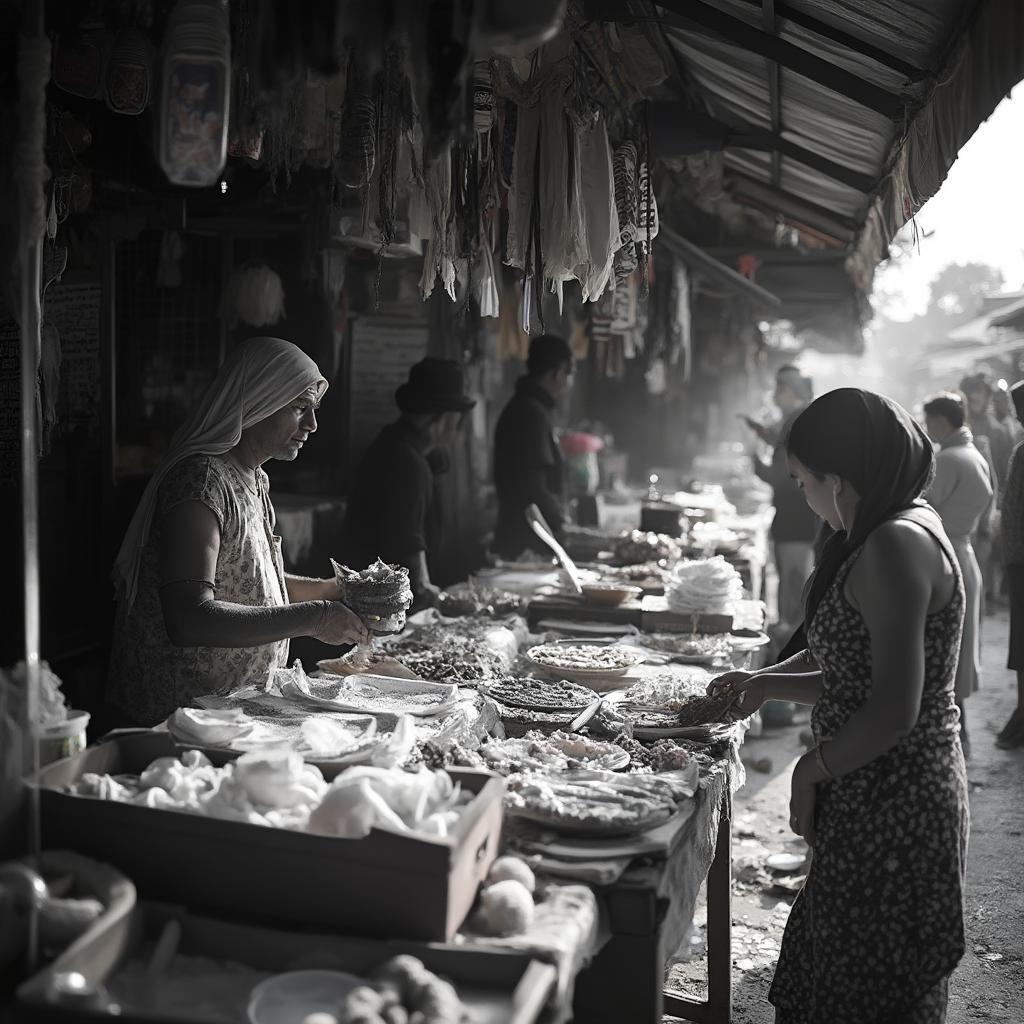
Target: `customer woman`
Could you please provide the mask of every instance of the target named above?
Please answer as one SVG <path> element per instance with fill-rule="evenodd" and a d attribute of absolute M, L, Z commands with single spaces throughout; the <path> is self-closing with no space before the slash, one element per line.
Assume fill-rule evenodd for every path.
<path fill-rule="evenodd" d="M 770 994 L 779 1024 L 938 1024 L 945 1019 L 948 978 L 964 952 L 962 893 L 968 829 L 966 777 L 953 689 L 966 599 L 957 559 L 935 512 L 920 499 L 933 474 L 933 449 L 923 431 L 900 406 L 881 396 L 857 389 L 838 389 L 817 399 L 793 423 L 787 442 L 789 465 L 811 508 L 834 527 L 808 589 L 806 613 L 808 651 L 756 673 L 732 672 L 713 681 L 709 689 L 738 695 L 737 715 L 750 715 L 768 698 L 811 704 L 815 748 L 797 762 L 792 779 L 791 825 L 814 849 L 807 881 L 791 912 Z"/>
<path fill-rule="evenodd" d="M 293 461 L 317 425 L 315 412 L 328 385 L 314 362 L 296 346 L 277 338 L 260 337 L 245 342 L 233 352 L 189 418 L 172 440 L 170 449 L 148 485 L 125 535 L 114 569 L 118 601 L 107 699 L 123 721 L 152 726 L 200 696 L 265 682 L 272 669 L 287 665 L 289 637 L 312 636 L 331 644 L 360 642 L 368 637 L 362 622 L 340 601 L 342 595 L 334 579 L 307 579 L 285 573 L 264 464 L 271 459 Z"/>

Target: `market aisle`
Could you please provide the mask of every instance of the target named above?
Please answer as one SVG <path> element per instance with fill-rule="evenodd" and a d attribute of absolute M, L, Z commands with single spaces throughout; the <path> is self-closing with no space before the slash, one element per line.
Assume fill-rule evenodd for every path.
<path fill-rule="evenodd" d="M 974 756 L 970 764 L 972 828 L 966 899 L 967 953 L 953 978 L 947 1024 L 1024 1024 L 1024 748 L 1005 752 L 994 746 L 994 737 L 1014 707 L 1015 687 L 1012 675 L 1004 668 L 1009 621 L 1006 611 L 985 618 L 982 635 L 983 689 L 968 702 Z M 748 766 L 748 783 L 736 796 L 734 810 L 734 1024 L 773 1024 L 774 1014 L 766 998 L 792 895 L 786 891 L 797 878 L 768 870 L 765 860 L 773 854 L 799 851 L 800 843 L 788 830 L 789 775 L 793 761 L 804 750 L 799 734 L 807 728 L 805 714 L 802 721 L 748 739 L 742 751 Z M 695 959 L 670 971 L 671 984 L 693 995 L 702 991 L 706 967 L 703 955 L 703 906 L 699 907 L 693 946 Z M 759 772 L 752 766 L 766 759 L 772 763 L 769 772 Z"/>

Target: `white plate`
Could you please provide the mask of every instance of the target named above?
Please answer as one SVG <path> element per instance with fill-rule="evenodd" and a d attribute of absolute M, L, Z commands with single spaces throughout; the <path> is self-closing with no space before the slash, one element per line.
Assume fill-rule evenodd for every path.
<path fill-rule="evenodd" d="M 578 682 L 597 681 L 621 677 L 645 661 L 645 655 L 634 646 L 623 645 L 634 654 L 635 658 L 629 665 L 604 668 L 568 668 L 554 665 L 531 657 L 529 652 L 524 656 L 531 665 L 546 675 L 558 676 Z M 536 645 L 539 646 L 584 647 L 604 648 L 615 645 L 581 638 L 572 638 L 555 641 L 550 645 Z"/>

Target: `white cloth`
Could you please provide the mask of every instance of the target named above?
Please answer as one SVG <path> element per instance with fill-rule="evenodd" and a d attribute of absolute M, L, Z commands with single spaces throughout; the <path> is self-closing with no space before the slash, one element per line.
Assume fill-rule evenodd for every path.
<path fill-rule="evenodd" d="M 276 413 L 311 387 L 315 387 L 320 398 L 329 385 L 312 359 L 291 343 L 278 338 L 258 337 L 245 342 L 232 352 L 194 411 L 173 437 L 168 452 L 148 483 L 126 533 L 115 563 L 115 579 L 120 590 L 123 586 L 128 607 L 134 603 L 142 553 L 148 539 L 160 484 L 169 470 L 182 460 L 195 455 L 223 455 L 236 446 L 244 430 Z"/>

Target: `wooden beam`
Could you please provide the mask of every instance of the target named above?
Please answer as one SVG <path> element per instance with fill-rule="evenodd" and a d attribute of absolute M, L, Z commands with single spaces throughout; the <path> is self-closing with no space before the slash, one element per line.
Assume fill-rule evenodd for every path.
<path fill-rule="evenodd" d="M 782 301 L 777 295 L 758 285 L 732 268 L 707 254 L 703 249 L 687 240 L 662 222 L 659 227 L 658 240 L 694 270 L 752 298 L 762 305 L 777 307 Z"/>
<path fill-rule="evenodd" d="M 767 60 L 771 132 L 777 137 L 781 137 L 782 124 L 781 117 L 781 76 L 779 66 L 774 60 Z M 775 0 L 761 0 L 762 21 L 765 32 L 773 36 L 777 35 L 776 26 Z M 771 176 L 772 184 L 777 187 L 781 184 L 781 155 L 778 147 L 773 147 L 770 152 L 771 160 Z"/>
<path fill-rule="evenodd" d="M 877 182 L 871 176 L 842 165 L 775 134 L 755 129 L 749 132 L 737 131 L 729 139 L 727 144 L 728 148 L 742 148 L 765 151 L 776 153 L 803 164 L 841 183 L 857 190 L 867 195 L 874 191 Z M 773 182 L 774 186 L 779 188 L 779 182 Z"/>
<path fill-rule="evenodd" d="M 868 58 L 876 63 L 902 75 L 910 82 L 919 82 L 929 77 L 931 73 L 837 27 L 819 20 L 812 15 L 785 2 L 774 2 L 776 17 L 789 21 L 836 43 L 855 54 Z M 754 6 L 760 5 L 761 0 L 744 0 Z"/>
<path fill-rule="evenodd" d="M 785 191 L 737 172 L 729 170 L 728 175 L 732 187 L 730 192 L 735 198 L 744 197 L 759 207 L 814 228 L 838 240 L 851 241 L 859 226 L 853 219 L 825 208 Z"/>
<path fill-rule="evenodd" d="M 779 37 L 771 35 L 748 23 L 699 0 L 658 0 L 664 12 L 663 21 L 665 25 L 720 38 L 730 44 L 774 61 L 796 73 L 894 121 L 903 117 L 905 105 L 904 99 Z"/>
<path fill-rule="evenodd" d="M 877 184 L 873 177 L 820 155 L 769 130 L 746 125 L 731 125 L 679 103 L 664 101 L 652 101 L 647 109 L 654 151 L 660 155 L 675 156 L 704 151 L 737 148 L 778 153 L 865 194 L 870 194 Z"/>

